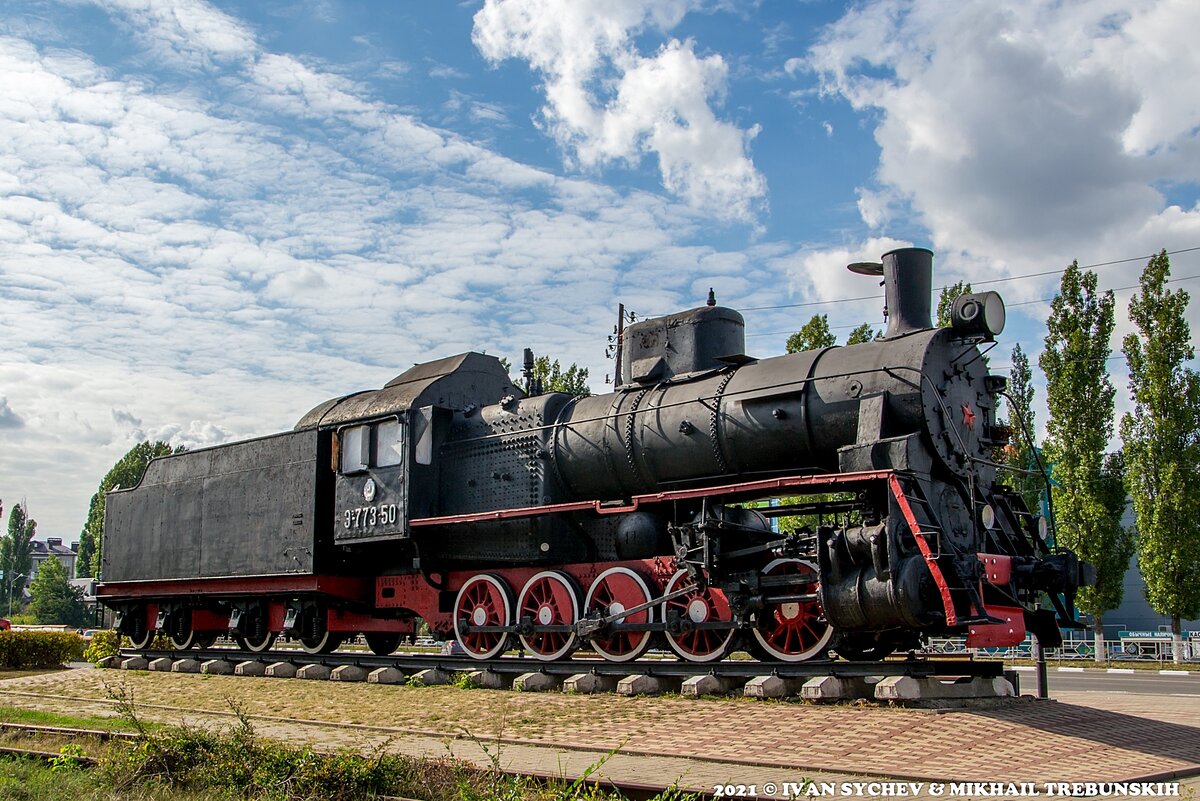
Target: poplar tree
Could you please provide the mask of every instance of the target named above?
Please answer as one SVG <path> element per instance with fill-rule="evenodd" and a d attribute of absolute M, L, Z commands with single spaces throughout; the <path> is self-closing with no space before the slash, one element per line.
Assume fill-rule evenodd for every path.
<path fill-rule="evenodd" d="M 954 301 L 963 294 L 970 294 L 972 290 L 971 283 L 960 281 L 952 285 L 943 287 L 939 296 L 935 325 L 940 328 L 951 327 L 951 313 Z"/>
<path fill-rule="evenodd" d="M 1098 295 L 1096 273 L 1081 271 L 1076 261 L 1063 274 L 1059 292 L 1052 302 L 1044 350 L 1038 361 L 1046 376 L 1049 416 L 1045 450 L 1052 464 L 1056 545 L 1074 550 L 1081 559 L 1096 565 L 1097 585 L 1081 588 L 1075 601 L 1079 609 L 1093 617 L 1097 662 L 1104 659 L 1103 613 L 1120 605 L 1123 592 L 1123 577 L 1134 549 L 1132 533 L 1120 525 L 1125 499 L 1115 499 L 1112 490 L 1112 470 L 1120 470 L 1121 460 L 1105 461 L 1105 450 L 1113 432 L 1115 391 L 1106 371 L 1114 322 L 1114 299 L 1111 291 Z"/>
<path fill-rule="evenodd" d="M 9 518 L 7 535 L 0 539 L 0 566 L 4 571 L 4 597 L 7 603 L 7 608 L 13 608 L 14 597 L 18 599 L 26 577 L 30 574 L 32 567 L 32 540 L 36 532 L 37 522 L 28 518 L 24 505 L 19 503 L 13 506 Z"/>
<path fill-rule="evenodd" d="M 1011 359 L 1012 364 L 1008 383 L 1009 415 L 1008 425 L 1011 430 L 1011 443 L 1005 450 L 1003 463 L 1014 469 L 1003 474 L 1003 483 L 1022 496 L 1029 510 L 1037 513 L 1041 512 L 1045 485 L 1036 452 L 1036 442 L 1031 439 L 1037 430 L 1033 406 L 1034 392 L 1029 359 L 1018 343 L 1013 349 Z"/>
<path fill-rule="evenodd" d="M 1195 356 L 1185 312 L 1190 298 L 1184 290 L 1168 291 L 1165 286 L 1171 271 L 1166 250 L 1151 258 L 1141 276 L 1141 292 L 1130 300 L 1129 316 L 1139 332 L 1126 335 L 1123 346 L 1130 372 L 1129 387 L 1134 410 L 1122 417 L 1121 430 L 1129 466 L 1126 481 L 1137 518 L 1139 567 L 1146 584 L 1146 597 L 1152 609 L 1171 618 L 1173 660 L 1179 663 L 1183 658 L 1181 620 L 1200 617 L 1200 376 L 1184 364 Z"/>

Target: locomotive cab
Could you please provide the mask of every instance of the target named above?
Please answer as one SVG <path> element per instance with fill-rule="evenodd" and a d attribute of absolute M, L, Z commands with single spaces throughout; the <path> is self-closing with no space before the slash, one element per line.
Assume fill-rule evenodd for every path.
<path fill-rule="evenodd" d="M 332 430 L 334 483 L 333 539 L 340 544 L 392 541 L 410 537 L 409 520 L 431 516 L 439 512 L 439 461 L 435 457 L 447 437 L 453 412 L 481 403 L 494 403 L 520 395 L 497 358 L 477 353 L 468 353 L 414 366 L 377 390 L 362 392 L 327 401 L 307 413 L 296 425 L 297 430 L 312 428 Z"/>

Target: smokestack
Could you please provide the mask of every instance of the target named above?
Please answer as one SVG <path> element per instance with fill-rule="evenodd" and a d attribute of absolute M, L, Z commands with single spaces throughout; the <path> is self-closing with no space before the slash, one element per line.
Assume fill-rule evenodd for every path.
<path fill-rule="evenodd" d="M 888 322 L 885 338 L 890 338 L 932 327 L 931 312 L 932 268 L 933 252 L 923 248 L 903 248 L 888 252 L 882 257 L 885 294 Z"/>

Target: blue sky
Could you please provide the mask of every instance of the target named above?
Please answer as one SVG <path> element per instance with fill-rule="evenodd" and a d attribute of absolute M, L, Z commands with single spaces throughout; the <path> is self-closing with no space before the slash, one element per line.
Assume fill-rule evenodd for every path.
<path fill-rule="evenodd" d="M 645 316 L 698 305 L 711 285 L 722 303 L 747 310 L 748 349 L 773 356 L 814 311 L 827 311 L 837 332 L 880 317 L 880 301 L 839 302 L 877 289 L 843 266 L 909 243 L 936 249 L 936 285 L 964 278 L 977 282 L 1200 246 L 1200 57 L 1189 38 L 1200 26 L 1200 4 L 1184 0 L 797 2 L 737 0 L 248 3 L 150 0 L 25 2 L 0 4 L 0 417 L 0 496 L 8 507 L 24 497 L 44 536 L 75 536 L 100 477 L 137 440 L 151 436 L 194 447 L 283 430 L 324 398 L 381 384 L 413 363 L 472 349 L 517 358 L 524 347 L 588 367 L 597 392 L 612 369 L 603 354 L 618 302 Z M 997 365 L 1015 342 L 1037 355 L 1055 277 L 994 283 L 1013 306 Z M 1105 288 L 1136 284 L 1140 262 L 1099 268 Z M 1173 256 L 1175 276 L 1200 275 L 1200 251 Z M 1127 406 L 1122 363 L 1113 362 L 1120 408 Z M 1124 290 L 1117 339 L 1127 331 Z"/>

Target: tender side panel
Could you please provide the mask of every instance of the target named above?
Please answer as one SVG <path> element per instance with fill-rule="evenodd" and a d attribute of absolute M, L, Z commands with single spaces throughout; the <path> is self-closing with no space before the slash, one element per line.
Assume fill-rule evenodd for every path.
<path fill-rule="evenodd" d="M 177 455 L 153 461 L 139 487 L 107 496 L 102 578 L 111 582 L 312 573 L 319 545 L 318 532 L 329 523 L 318 519 L 318 483 L 329 480 L 328 458 L 320 459 L 318 431 L 306 430 Z"/>

